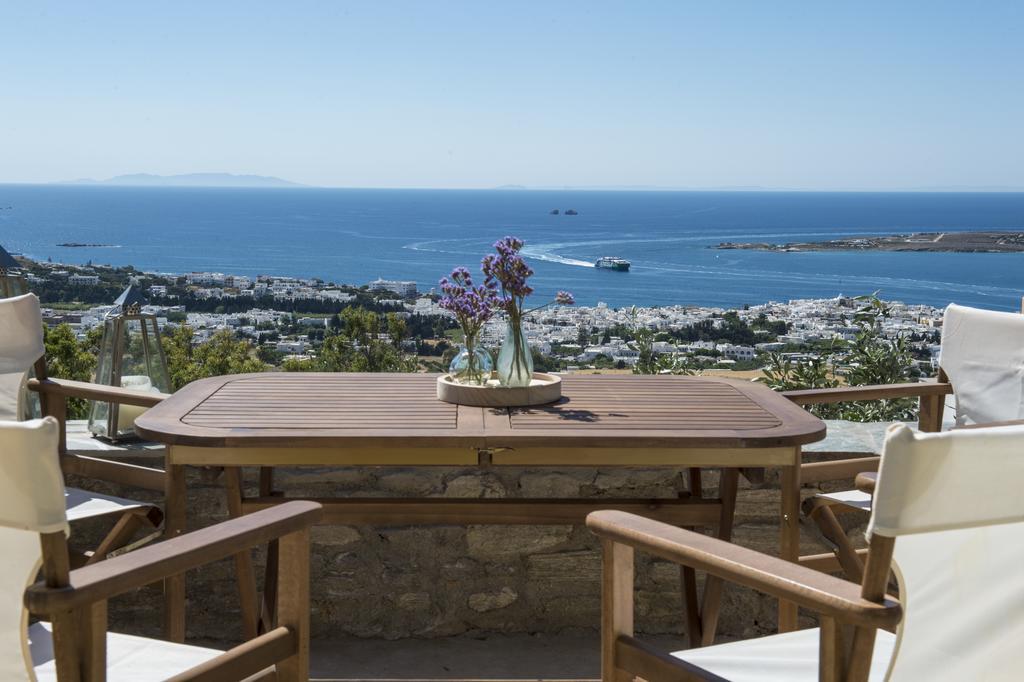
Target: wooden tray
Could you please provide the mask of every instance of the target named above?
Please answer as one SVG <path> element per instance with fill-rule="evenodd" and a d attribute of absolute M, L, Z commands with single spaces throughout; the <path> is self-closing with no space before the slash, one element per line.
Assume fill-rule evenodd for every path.
<path fill-rule="evenodd" d="M 488 407 L 509 407 L 538 405 L 551 403 L 561 399 L 561 378 L 551 374 L 535 372 L 530 385 L 525 387 L 503 387 L 498 384 L 496 379 L 491 379 L 486 386 L 460 384 L 454 382 L 448 374 L 443 375 L 437 379 L 437 398 L 445 402 L 469 406 Z"/>

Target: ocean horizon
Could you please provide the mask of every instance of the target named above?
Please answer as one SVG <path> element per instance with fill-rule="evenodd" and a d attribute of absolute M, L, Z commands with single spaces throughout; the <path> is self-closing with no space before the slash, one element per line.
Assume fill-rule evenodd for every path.
<path fill-rule="evenodd" d="M 510 233 L 524 239 L 539 301 L 560 289 L 572 291 L 581 305 L 603 302 L 615 307 L 685 304 L 730 307 L 800 298 L 822 298 L 878 292 L 883 298 L 940 306 L 953 302 L 1000 310 L 1018 310 L 1024 290 L 1024 254 L 869 252 L 777 252 L 717 250 L 710 248 L 721 241 L 778 243 L 930 231 L 1024 230 L 1024 193 L 705 191 L 499 190 L 406 190 L 297 188 L 169 188 L 56 185 L 0 185 L 0 244 L 9 251 L 44 261 L 125 265 L 158 272 L 214 271 L 232 274 L 312 277 L 359 286 L 379 277 L 414 281 L 426 292 L 454 267 L 462 264 L 477 273 L 479 261 L 495 240 Z M 625 257 L 633 263 L 629 272 L 613 272 L 593 267 L 601 256 Z M 67 248 L 61 243 L 100 244 L 105 246 Z"/>

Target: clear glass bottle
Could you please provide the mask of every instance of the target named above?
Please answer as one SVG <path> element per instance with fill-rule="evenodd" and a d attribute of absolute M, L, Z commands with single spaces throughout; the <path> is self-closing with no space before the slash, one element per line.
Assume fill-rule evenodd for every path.
<path fill-rule="evenodd" d="M 523 330 L 509 325 L 506 329 L 506 335 L 497 359 L 497 373 L 499 382 L 502 386 L 519 387 L 530 385 L 533 373 L 533 362 L 532 353 Z"/>
<path fill-rule="evenodd" d="M 459 354 L 454 357 L 449 367 L 449 375 L 457 382 L 462 384 L 483 385 L 490 379 L 493 369 L 493 363 L 491 353 L 475 344 L 461 347 Z"/>

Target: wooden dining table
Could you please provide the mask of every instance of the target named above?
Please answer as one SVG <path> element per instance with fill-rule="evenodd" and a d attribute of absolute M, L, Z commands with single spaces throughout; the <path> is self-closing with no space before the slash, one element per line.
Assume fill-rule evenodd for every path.
<path fill-rule="evenodd" d="M 324 522 L 351 525 L 472 524 L 581 524 L 588 513 L 601 508 L 630 511 L 683 527 L 711 529 L 718 538 L 731 539 L 739 472 L 778 468 L 781 473 L 779 556 L 794 561 L 798 560 L 801 445 L 825 438 L 825 423 L 761 384 L 719 377 L 615 375 L 563 375 L 561 399 L 556 403 L 526 408 L 485 408 L 449 404 L 436 399 L 436 374 L 266 373 L 206 378 L 187 385 L 136 420 L 138 435 L 167 445 L 165 533 L 171 537 L 186 532 L 186 467 L 223 467 L 229 514 L 235 517 L 292 499 L 274 487 L 274 467 L 518 467 L 563 469 L 573 467 L 665 467 L 687 472 L 689 490 L 672 499 L 485 499 L 352 497 L 316 499 L 325 506 Z M 723 584 L 710 576 L 700 596 L 694 570 L 683 569 L 681 577 L 690 645 L 710 644 L 716 628 Z M 250 554 L 235 556 L 246 635 L 253 635 L 273 605 L 259 598 Z M 165 582 L 165 630 L 170 640 L 183 641 L 185 633 L 185 583 L 182 575 Z M 244 495 L 241 468 L 259 467 L 258 495 Z M 796 605 L 779 603 L 779 630 L 796 629 Z M 722 469 L 716 496 L 706 496 L 701 473 L 706 468 Z"/>

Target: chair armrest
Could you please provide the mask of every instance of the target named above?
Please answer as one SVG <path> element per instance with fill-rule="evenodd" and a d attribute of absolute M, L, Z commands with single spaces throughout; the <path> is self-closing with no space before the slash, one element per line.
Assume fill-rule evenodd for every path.
<path fill-rule="evenodd" d="M 799 405 L 838 403 L 842 402 L 931 396 L 953 394 L 952 384 L 944 383 L 921 382 L 917 383 L 891 384 L 812 389 L 784 391 L 780 394 Z"/>
<path fill-rule="evenodd" d="M 877 478 L 877 472 L 860 472 L 855 478 L 855 487 L 862 492 L 873 495 L 875 490 Z"/>
<path fill-rule="evenodd" d="M 881 604 L 860 598 L 860 585 L 775 557 L 770 556 L 711 537 L 624 512 L 605 510 L 591 513 L 586 522 L 591 531 L 603 538 L 639 549 L 664 559 L 705 571 L 730 581 L 794 603 L 845 623 L 868 627 L 890 627 L 899 622 L 902 612 L 899 603 L 887 597 Z"/>
<path fill-rule="evenodd" d="M 38 614 L 50 614 L 73 609 L 107 599 L 181 573 L 192 568 L 228 557 L 256 546 L 309 527 L 322 519 L 322 506 L 315 502 L 295 501 L 227 521 L 116 557 L 72 571 L 68 588 L 49 588 L 41 581 L 29 587 L 25 593 L 24 603 L 31 612 Z"/>
<path fill-rule="evenodd" d="M 145 407 L 152 407 L 158 404 L 169 396 L 168 394 L 141 391 L 120 387 L 102 385 L 72 380 L 53 378 L 48 378 L 43 380 L 33 379 L 29 380 L 28 385 L 30 389 L 41 393 L 62 396 L 66 398 L 78 398 Z"/>

